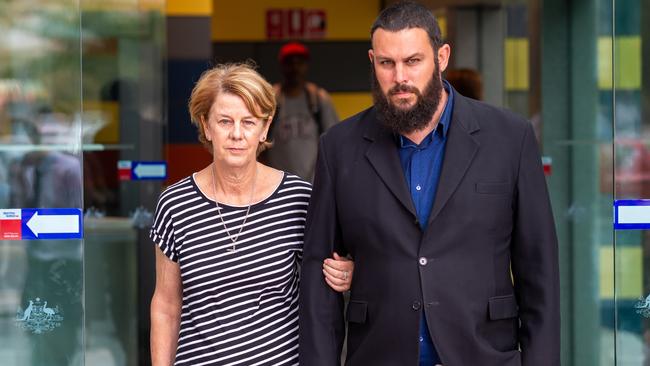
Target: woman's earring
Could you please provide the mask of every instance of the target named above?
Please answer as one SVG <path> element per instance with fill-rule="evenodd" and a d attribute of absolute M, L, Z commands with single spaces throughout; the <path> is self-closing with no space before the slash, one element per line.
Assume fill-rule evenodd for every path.
<path fill-rule="evenodd" d="M 260 139 L 260 142 L 265 142 L 266 140 L 266 136 L 262 136 Z"/>

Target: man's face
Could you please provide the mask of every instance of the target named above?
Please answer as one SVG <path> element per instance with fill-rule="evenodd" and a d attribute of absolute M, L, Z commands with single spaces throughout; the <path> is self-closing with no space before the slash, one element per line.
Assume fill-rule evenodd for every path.
<path fill-rule="evenodd" d="M 282 63 L 282 72 L 286 82 L 290 84 L 297 84 L 305 81 L 308 67 L 308 63 L 307 59 L 303 56 L 299 55 L 292 55 L 285 58 Z"/>
<path fill-rule="evenodd" d="M 381 117 L 392 128 L 400 133 L 407 133 L 423 129 L 431 120 L 438 107 L 443 88 L 441 78 L 441 71 L 446 68 L 449 54 L 449 45 L 442 45 L 436 53 L 431 44 L 427 32 L 420 28 L 411 28 L 393 32 L 379 28 L 375 31 L 372 37 L 372 49 L 368 52 L 373 68 L 373 95 Z"/>
<path fill-rule="evenodd" d="M 382 91 L 391 104 L 401 109 L 407 109 L 416 105 L 417 99 L 416 90 L 422 93 L 434 74 L 435 68 L 435 54 L 426 31 L 420 28 L 410 28 L 395 32 L 389 31 L 379 28 L 374 33 L 372 37 L 372 49 L 369 53 L 377 80 Z"/>

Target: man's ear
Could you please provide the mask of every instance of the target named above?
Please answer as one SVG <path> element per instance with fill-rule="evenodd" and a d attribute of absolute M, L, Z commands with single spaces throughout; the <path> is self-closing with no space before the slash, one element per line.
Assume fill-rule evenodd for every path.
<path fill-rule="evenodd" d="M 374 63 L 374 53 L 373 49 L 369 49 L 368 51 L 368 55 L 371 65 Z"/>
<path fill-rule="evenodd" d="M 450 57 L 451 55 L 451 49 L 449 45 L 449 44 L 444 43 L 446 44 L 444 44 L 438 48 L 438 50 L 437 54 L 439 63 L 440 71 L 441 73 L 445 71 L 448 66 Z"/>

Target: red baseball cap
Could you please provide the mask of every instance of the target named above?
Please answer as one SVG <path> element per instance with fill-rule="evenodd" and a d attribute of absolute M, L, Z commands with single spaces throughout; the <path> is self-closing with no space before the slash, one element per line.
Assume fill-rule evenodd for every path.
<path fill-rule="evenodd" d="M 303 44 L 298 42 L 289 42 L 282 46 L 279 52 L 278 57 L 280 62 L 284 62 L 285 58 L 291 56 L 302 56 L 309 60 L 309 51 L 307 47 Z"/>

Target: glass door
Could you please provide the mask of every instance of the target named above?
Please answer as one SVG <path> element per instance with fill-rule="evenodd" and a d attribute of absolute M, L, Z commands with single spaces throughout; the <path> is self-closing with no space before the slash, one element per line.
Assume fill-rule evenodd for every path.
<path fill-rule="evenodd" d="M 84 141 L 84 253 L 86 364 L 102 366 L 136 366 L 149 364 L 149 305 L 154 283 L 154 248 L 147 237 L 160 188 L 166 177 L 166 164 L 163 160 L 165 76 L 165 0 L 133 0 L 123 1 L 81 0 L 82 85 Z"/>
<path fill-rule="evenodd" d="M 614 125 L 614 193 L 616 201 L 615 210 L 615 249 L 614 253 L 616 337 L 616 361 L 618 365 L 650 365 L 650 269 L 650 218 L 647 214 L 650 210 L 650 125 L 650 66 L 647 62 L 650 57 L 650 2 L 646 0 L 615 0 L 612 8 L 613 36 L 609 47 L 612 63 L 608 65 L 614 76 L 605 82 L 612 90 Z"/>
<path fill-rule="evenodd" d="M 165 75 L 165 0 L 124 0 L 107 2 L 99 0 L 2 0 L 0 4 L 0 362 L 4 365 L 148 365 L 148 305 L 154 283 L 153 250 L 147 235 L 157 196 L 166 176 L 166 164 L 163 160 Z"/>
<path fill-rule="evenodd" d="M 80 9 L 77 1 L 54 1 L 45 3 L 30 0 L 0 1 L 0 360 L 6 365 L 84 365 L 83 221 L 83 148 L 84 130 L 82 124 L 81 86 Z"/>

